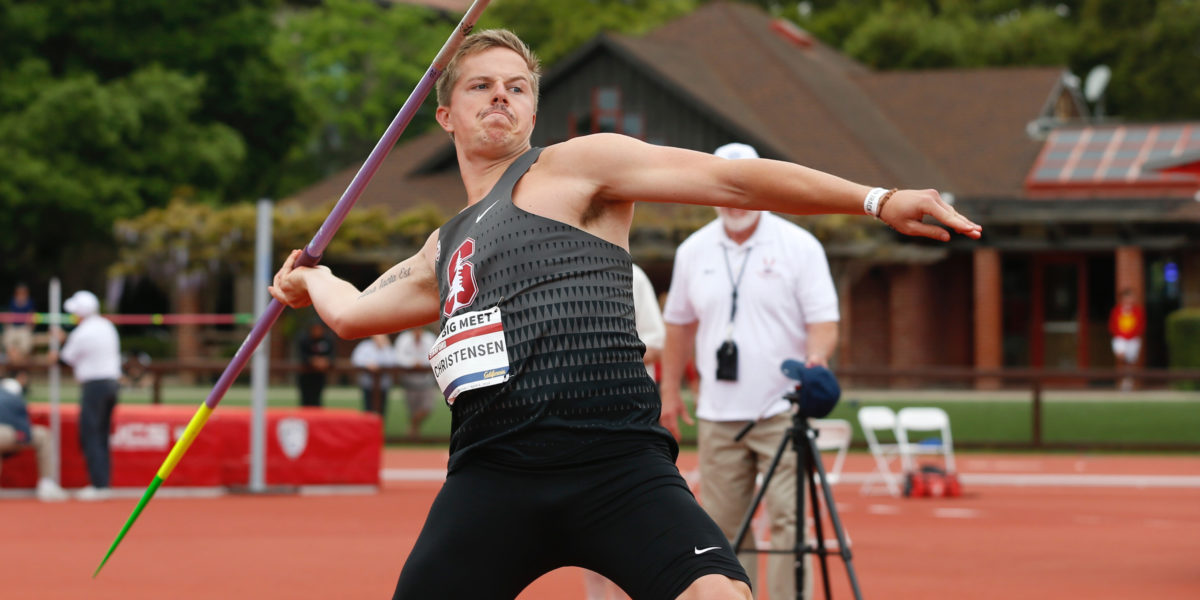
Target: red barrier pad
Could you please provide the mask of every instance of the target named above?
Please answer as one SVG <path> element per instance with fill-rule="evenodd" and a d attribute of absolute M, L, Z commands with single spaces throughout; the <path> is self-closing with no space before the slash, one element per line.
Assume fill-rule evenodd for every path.
<path fill-rule="evenodd" d="M 382 450 L 382 422 L 376 414 L 332 409 L 296 408 L 267 410 L 267 456 L 266 481 L 268 485 L 293 485 L 378 484 Z M 116 487 L 143 487 L 148 485 L 197 410 L 193 407 L 119 404 L 114 413 L 110 444 L 112 455 L 112 485 Z M 237 406 L 216 410 L 164 485 L 171 486 L 240 486 L 249 483 L 251 410 Z M 88 484 L 86 468 L 78 440 L 78 406 L 63 404 L 60 408 L 61 430 L 61 479 L 63 487 L 80 487 Z M 34 487 L 37 470 L 34 452 L 30 449 L 4 459 L 0 488 Z M 49 426 L 48 404 L 29 404 L 33 423 Z"/>

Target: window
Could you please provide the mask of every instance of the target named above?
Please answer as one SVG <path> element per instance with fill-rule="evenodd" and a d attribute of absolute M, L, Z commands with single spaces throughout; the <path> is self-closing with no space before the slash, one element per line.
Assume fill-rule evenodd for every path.
<path fill-rule="evenodd" d="M 641 139 L 645 138 L 645 121 L 642 113 L 622 113 L 622 94 L 620 88 L 613 86 L 600 86 L 593 89 L 591 93 L 589 112 L 583 115 L 573 112 L 568 114 L 567 133 L 569 137 L 603 132 L 620 133 Z"/>

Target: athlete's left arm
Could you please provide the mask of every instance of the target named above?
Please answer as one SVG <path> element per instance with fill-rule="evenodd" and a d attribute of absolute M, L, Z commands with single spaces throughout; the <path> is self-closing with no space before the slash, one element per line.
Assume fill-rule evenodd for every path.
<path fill-rule="evenodd" d="M 765 159 L 728 160 L 700 152 L 650 144 L 620 134 L 597 134 L 576 138 L 548 148 L 542 159 L 554 168 L 568 169 L 593 189 L 596 199 L 617 202 L 643 201 L 693 204 L 773 211 L 791 214 L 863 214 L 863 201 L 871 188 L 833 175 L 792 163 Z M 974 238 L 981 237 L 981 228 L 957 212 L 942 200 L 935 190 L 900 190 L 886 203 L 880 217 L 901 233 L 948 241 L 950 234 L 940 227 L 921 223 L 927 214 L 961 234 Z"/>

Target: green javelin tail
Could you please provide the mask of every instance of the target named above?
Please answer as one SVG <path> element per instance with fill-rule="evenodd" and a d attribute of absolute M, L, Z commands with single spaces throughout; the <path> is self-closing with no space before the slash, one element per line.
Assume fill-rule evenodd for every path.
<path fill-rule="evenodd" d="M 97 576 L 103 568 L 108 560 L 127 533 L 148 502 L 154 495 L 164 480 L 156 475 L 144 493 L 130 516 L 123 526 L 99 565 L 93 574 L 93 579 Z"/>
<path fill-rule="evenodd" d="M 189 423 L 183 434 L 174 446 L 152 481 L 143 494 L 140 500 L 113 542 L 103 559 L 93 574 L 93 579 L 97 576 L 108 560 L 160 486 L 166 480 L 206 423 L 213 410 L 206 404 L 202 404 Z"/>

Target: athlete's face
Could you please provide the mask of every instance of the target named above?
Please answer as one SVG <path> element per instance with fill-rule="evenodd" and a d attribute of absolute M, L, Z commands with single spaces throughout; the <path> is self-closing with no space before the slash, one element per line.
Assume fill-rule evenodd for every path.
<path fill-rule="evenodd" d="M 437 109 L 437 118 L 443 129 L 454 136 L 456 144 L 479 145 L 487 147 L 527 144 L 536 119 L 530 75 L 525 62 L 517 53 L 505 48 L 492 48 L 463 59 L 460 63 L 460 77 L 452 88 L 450 106 L 442 106 Z"/>

